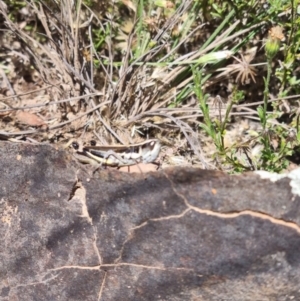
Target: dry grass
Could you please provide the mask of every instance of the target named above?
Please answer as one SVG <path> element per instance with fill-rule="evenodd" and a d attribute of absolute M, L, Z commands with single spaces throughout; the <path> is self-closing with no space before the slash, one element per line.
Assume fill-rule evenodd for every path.
<path fill-rule="evenodd" d="M 151 137 L 159 138 L 165 146 L 166 165 L 171 157 L 185 158 L 185 164 L 198 164 L 205 168 L 225 168 L 214 155 L 217 150 L 211 140 L 199 127 L 204 117 L 194 90 L 194 75 L 190 66 L 201 68 L 203 76 L 203 93 L 210 93 L 212 101 L 207 102 L 212 120 L 226 120 L 228 132 L 238 127 L 235 122 L 243 117 L 253 120 L 258 119 L 255 107 L 262 102 L 234 103 L 226 116 L 226 110 L 234 89 L 230 90 L 231 85 L 248 85 L 246 95 L 256 97 L 264 88 L 250 88 L 255 81 L 262 82 L 262 76 L 257 69 L 264 70 L 262 64 L 255 68 L 251 62 L 257 58 L 256 50 L 250 55 L 241 48 L 239 55 L 214 62 L 201 63 L 201 58 L 218 50 L 231 49 L 240 43 L 248 34 L 259 33 L 265 22 L 257 23 L 243 28 L 240 20 L 229 14 L 227 21 L 216 20 L 211 27 L 204 19 L 194 1 L 163 1 L 160 7 L 147 2 L 144 6 L 128 0 L 117 3 L 110 1 L 99 2 L 89 9 L 81 0 L 77 4 L 77 10 L 68 0 L 39 2 L 28 0 L 23 9 L 22 21 L 12 20 L 8 7 L 0 0 L 1 21 L 6 27 L 1 36 L 1 46 L 4 50 L 0 65 L 2 84 L 0 92 L 0 120 L 1 134 L 19 139 L 27 135 L 37 142 L 64 143 L 71 139 L 98 140 L 99 144 L 132 143 Z M 222 99 L 221 104 L 214 107 L 215 97 Z M 225 97 L 221 92 L 225 85 L 227 90 Z M 234 136 L 232 145 L 239 143 Z M 252 121 L 247 126 L 252 128 Z M 246 140 L 252 139 L 247 135 Z"/>

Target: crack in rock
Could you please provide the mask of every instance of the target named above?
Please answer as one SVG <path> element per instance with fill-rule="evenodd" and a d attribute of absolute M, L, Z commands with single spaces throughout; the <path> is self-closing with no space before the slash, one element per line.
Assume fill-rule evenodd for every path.
<path fill-rule="evenodd" d="M 274 218 L 274 217 L 265 213 L 253 211 L 254 210 L 244 210 L 239 212 L 223 213 L 212 211 L 213 210 L 202 209 L 198 207 L 194 206 L 190 204 L 185 196 L 179 192 L 178 192 L 173 183 L 166 173 L 164 173 L 166 177 L 169 181 L 173 191 L 177 195 L 181 198 L 182 198 L 187 207 L 199 213 L 217 217 L 227 219 L 232 219 L 240 216 L 247 215 L 258 218 L 270 221 L 271 223 L 284 226 L 290 228 L 294 230 L 298 233 L 300 234 L 300 227 L 297 223 L 283 220 L 283 219 Z"/>

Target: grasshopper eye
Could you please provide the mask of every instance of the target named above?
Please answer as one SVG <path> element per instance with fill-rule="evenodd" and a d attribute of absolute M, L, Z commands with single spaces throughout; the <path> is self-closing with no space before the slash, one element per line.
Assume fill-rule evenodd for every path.
<path fill-rule="evenodd" d="M 96 141 L 95 140 L 91 140 L 90 143 L 91 146 L 96 146 Z"/>
<path fill-rule="evenodd" d="M 79 148 L 79 144 L 77 142 L 73 142 L 72 145 L 72 147 L 76 150 L 80 149 Z"/>

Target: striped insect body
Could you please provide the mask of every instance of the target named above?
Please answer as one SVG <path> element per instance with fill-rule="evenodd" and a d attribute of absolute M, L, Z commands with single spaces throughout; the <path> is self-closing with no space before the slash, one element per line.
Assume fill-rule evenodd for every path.
<path fill-rule="evenodd" d="M 82 151 L 78 152 L 80 155 L 84 155 L 92 159 L 102 165 L 107 166 L 117 167 L 128 166 L 134 165 L 140 163 L 150 163 L 154 162 L 157 158 L 159 154 L 161 146 L 159 140 L 155 139 L 151 139 L 145 141 L 141 143 L 124 146 L 87 146 L 83 147 Z"/>

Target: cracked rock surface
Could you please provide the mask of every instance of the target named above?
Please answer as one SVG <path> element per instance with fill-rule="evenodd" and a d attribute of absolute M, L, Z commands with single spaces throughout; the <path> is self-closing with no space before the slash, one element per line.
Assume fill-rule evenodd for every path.
<path fill-rule="evenodd" d="M 173 301 L 228 300 L 232 301 L 261 300 L 300 300 L 300 199 L 296 192 L 300 184 L 300 172 L 273 182 L 254 173 L 238 176 L 230 176 L 219 172 L 188 168 L 173 168 L 146 174 L 130 174 L 113 170 L 103 170 L 92 176 L 85 168 L 73 161 L 70 155 L 46 145 L 39 146 L 0 142 L 0 220 L 1 224 L 0 263 L 0 300 L 69 300 L 103 300 L 158 300 Z"/>

